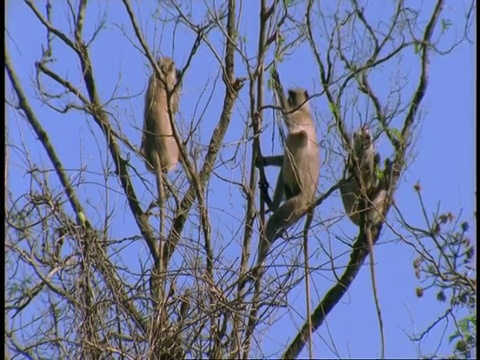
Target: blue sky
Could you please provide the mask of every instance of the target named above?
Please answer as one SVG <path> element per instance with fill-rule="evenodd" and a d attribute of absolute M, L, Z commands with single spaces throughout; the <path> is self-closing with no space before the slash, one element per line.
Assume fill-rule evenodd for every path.
<path fill-rule="evenodd" d="M 419 181 L 430 215 L 438 208 L 442 211 L 463 212 L 462 219 L 471 223 L 470 236 L 474 236 L 473 221 L 475 186 L 475 134 L 474 45 L 464 42 L 447 56 L 431 56 L 429 84 L 422 106 L 422 117 L 411 159 L 394 199 L 406 218 L 414 224 L 421 225 L 420 212 L 413 185 Z M 46 34 L 28 8 L 22 2 L 10 2 L 7 9 L 7 45 L 17 73 L 33 107 L 51 139 L 72 179 L 77 180 L 80 163 L 86 166 L 85 183 L 78 191 L 82 199 L 88 199 L 87 214 L 101 224 L 106 193 L 102 185 L 101 164 L 107 161 L 105 144 L 97 126 L 81 112 L 55 113 L 40 103 L 35 88 L 34 62 L 39 61 Z M 133 96 L 110 102 L 107 107 L 117 125 L 133 144 L 140 145 L 143 105 L 143 93 L 150 70 L 146 60 L 127 38 L 137 45 L 123 6 L 118 2 L 92 2 L 88 7 L 85 35 L 88 39 L 93 27 L 103 19 L 97 14 L 106 10 L 105 27 L 90 48 L 99 92 L 105 103 L 115 91 L 117 96 Z M 405 335 L 423 331 L 442 314 L 444 307 L 436 300 L 433 291 L 419 300 L 414 289 L 420 284 L 414 275 L 412 262 L 416 256 L 410 248 L 394 239 L 386 230 L 375 250 L 377 282 L 385 329 L 387 357 L 417 357 L 420 351 Z M 364 266 L 350 289 L 314 337 L 314 354 L 318 357 L 362 357 L 379 356 L 379 337 L 368 266 Z M 185 131 L 192 122 L 200 124 L 193 140 L 206 146 L 219 117 L 224 90 L 215 58 L 206 46 L 202 46 L 185 76 L 180 113 L 180 129 Z M 244 205 L 238 191 L 213 175 L 208 198 L 211 218 L 220 220 L 211 224 L 225 243 L 216 244 L 216 250 L 223 249 L 224 262 L 231 265 L 240 254 Z M 29 182 L 19 148 L 24 143 L 32 159 L 49 166 L 48 159 L 25 120 L 7 109 L 10 149 L 9 179 L 11 191 L 18 196 L 27 189 Z M 174 42 L 172 25 L 155 25 L 152 15 L 153 2 L 144 2 L 140 13 L 138 2 L 134 6 L 151 50 L 174 57 L 182 68 L 195 38 L 181 25 L 176 30 Z M 265 355 L 273 354 L 289 342 L 303 322 L 305 303 L 303 286 L 299 287 L 288 296 L 289 305 L 296 310 L 275 313 L 277 322 L 261 340 Z M 285 87 L 303 86 L 312 93 L 321 91 L 312 56 L 305 45 L 281 63 L 279 70 Z M 338 256 L 346 249 L 338 245 L 337 236 L 354 236 L 357 230 L 347 219 L 327 230 L 323 225 L 316 229 L 310 243 L 310 252 L 316 251 L 314 263 L 324 263 L 329 261 L 319 246 L 330 248 Z M 226 161 L 236 153 L 246 154 L 250 144 L 241 144 L 244 124 L 248 119 L 248 90 L 245 86 L 236 105 L 221 158 Z M 126 209 L 126 203 L 115 178 L 111 178 L 108 208 L 114 211 L 114 225 L 108 234 L 114 239 L 140 234 Z M 415 75 L 418 63 L 412 51 L 399 63 L 381 70 L 373 82 L 382 96 L 386 96 L 397 66 L 408 74 L 405 97 L 417 83 Z M 78 60 L 55 39 L 57 61 L 51 67 L 82 88 Z M 242 10 L 241 35 L 248 38 L 247 47 L 250 57 L 256 54 L 258 8 L 245 5 Z M 446 47 L 463 30 L 455 26 L 464 22 L 462 7 L 451 1 L 443 16 L 452 22 L 451 35 L 445 38 Z M 327 267 L 313 275 L 312 292 L 315 304 L 334 283 Z M 332 121 L 324 97 L 312 101 L 319 124 L 319 138 L 325 140 L 325 130 Z M 339 163 L 328 159 L 327 151 L 323 159 L 328 165 L 321 175 L 320 192 L 326 191 L 341 174 Z M 249 159 L 240 157 L 217 168 L 219 175 L 237 181 L 249 178 L 243 167 L 231 167 Z M 316 211 L 318 221 L 327 221 L 342 211 L 340 196 L 336 193 Z M 138 258 L 145 259 L 146 247 L 139 242 L 130 244 L 124 252 L 124 263 L 136 270 L 139 266 Z M 280 151 L 279 141 L 272 145 L 272 114 L 267 112 L 262 147 L 265 154 Z M 442 330 L 441 325 L 421 344 L 422 355 L 436 350 Z M 56 2 L 53 14 L 54 23 L 65 31 L 69 28 L 66 9 L 56 10 Z M 135 179 L 138 193 L 145 207 L 152 199 L 152 189 Z M 154 185 L 154 178 L 147 174 L 140 158 L 131 153 L 131 163 Z M 217 32 L 210 39 L 219 56 L 223 56 L 223 41 Z M 385 145 L 388 140 L 380 138 L 378 145 L 383 158 L 391 155 Z M 370 5 L 370 19 L 381 18 L 383 10 Z M 246 76 L 244 64 L 237 60 L 236 76 Z M 451 352 L 446 339 L 440 346 L 439 354 Z M 194 20 L 201 19 L 205 11 L 199 8 L 194 10 Z M 202 93 L 205 88 L 216 87 L 208 104 L 209 91 Z M 196 239 L 194 229 L 188 227 L 186 233 Z M 274 171 L 268 171 L 272 183 L 276 176 Z M 231 234 L 236 234 L 233 243 L 227 246 Z M 348 259 L 347 252 L 339 261 L 344 264 Z M 398 225 L 391 210 L 389 220 Z M 28 310 L 34 313 L 38 309 L 34 303 Z M 60 92 L 55 86 L 49 85 L 48 90 Z M 350 130 L 359 124 L 352 119 Z M 271 103 L 272 97 L 267 93 L 266 102 Z M 52 184 L 59 184 L 52 174 Z"/>

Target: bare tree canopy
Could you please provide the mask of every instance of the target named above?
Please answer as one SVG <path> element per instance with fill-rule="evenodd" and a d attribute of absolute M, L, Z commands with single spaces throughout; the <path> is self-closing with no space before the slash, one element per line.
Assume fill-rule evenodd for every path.
<path fill-rule="evenodd" d="M 5 358 L 57 359 L 418 358 L 476 358 L 476 279 L 475 250 L 471 240 L 476 232 L 473 175 L 474 137 L 473 41 L 475 1 L 303 1 L 281 0 L 237 1 L 39 1 L 25 0 L 6 3 L 5 52 L 6 95 L 5 146 Z"/>

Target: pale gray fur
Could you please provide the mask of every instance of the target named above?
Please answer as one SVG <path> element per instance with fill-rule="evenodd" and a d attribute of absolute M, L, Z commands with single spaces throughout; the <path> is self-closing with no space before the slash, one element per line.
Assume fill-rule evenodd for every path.
<path fill-rule="evenodd" d="M 160 79 L 155 72 L 151 75 L 145 97 L 144 122 L 141 150 L 144 157 L 146 166 L 149 171 L 156 173 L 158 165 L 156 164 L 161 164 L 161 171 L 168 172 L 174 169 L 180 158 L 180 152 L 175 138 L 173 135 L 167 102 L 167 91 L 172 92 L 177 82 L 177 72 L 174 61 L 170 57 L 165 57 L 157 61 L 161 74 Z M 170 100 L 170 108 L 172 115 L 178 111 L 179 103 L 179 86 L 177 86 L 175 92 L 171 93 Z"/>
<path fill-rule="evenodd" d="M 257 264 L 261 265 L 265 259 L 272 244 L 284 231 L 302 218 L 314 203 L 320 171 L 320 156 L 315 127 L 310 111 L 307 91 L 303 89 L 291 89 L 288 93 L 288 104 L 289 108 L 284 110 L 285 114 L 285 121 L 288 133 L 285 143 L 285 152 L 282 159 L 278 156 L 265 158 L 265 164 L 281 165 L 282 167 L 277 183 L 273 202 L 271 208 L 274 212 L 267 222 L 265 234 L 265 241 L 261 239 L 259 243 L 259 247 Z M 284 194 L 286 201 L 278 208 Z"/>

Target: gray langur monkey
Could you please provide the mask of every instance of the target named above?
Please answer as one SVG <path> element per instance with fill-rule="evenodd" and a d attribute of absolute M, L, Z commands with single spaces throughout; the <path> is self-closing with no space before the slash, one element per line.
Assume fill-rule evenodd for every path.
<path fill-rule="evenodd" d="M 270 165 L 281 166 L 281 170 L 277 182 L 274 194 L 274 198 L 270 208 L 273 212 L 266 225 L 265 239 L 260 238 L 258 254 L 257 265 L 261 265 L 265 259 L 273 242 L 282 235 L 283 231 L 301 219 L 314 204 L 320 170 L 320 157 L 314 121 L 311 115 L 308 92 L 304 89 L 296 88 L 288 91 L 288 108 L 283 110 L 288 133 L 286 138 L 284 155 L 266 157 L 262 160 L 266 166 Z M 279 205 L 284 196 L 286 201 L 280 206 Z"/>
<path fill-rule="evenodd" d="M 165 57 L 158 60 L 158 66 L 160 70 L 160 78 L 156 72 L 151 75 L 145 97 L 144 119 L 143 134 L 141 147 L 141 151 L 145 159 L 145 163 L 148 170 L 154 173 L 168 172 L 174 169 L 180 158 L 180 152 L 172 130 L 172 123 L 170 119 L 170 113 L 172 116 L 178 111 L 179 105 L 179 98 L 180 84 L 177 85 L 179 71 L 176 68 L 174 61 L 170 57 Z M 167 103 L 168 97 L 170 101 L 170 107 Z"/>
<path fill-rule="evenodd" d="M 373 138 L 367 127 L 362 127 L 353 134 L 352 151 L 347 160 L 347 172 L 348 180 L 340 186 L 340 191 L 343 204 L 346 212 L 350 219 L 355 225 L 360 226 L 360 214 L 364 211 L 368 211 L 367 216 L 373 225 L 381 222 L 383 207 L 385 203 L 387 193 L 385 189 L 385 178 L 381 181 L 378 177 L 377 170 L 380 160 L 380 156 L 375 150 Z M 362 203 L 361 188 L 357 179 L 354 175 L 355 170 L 357 170 L 357 176 L 360 176 L 365 187 L 366 195 L 367 208 L 363 208 Z M 355 157 L 355 162 L 351 159 Z M 356 164 L 356 169 L 353 168 Z"/>
<path fill-rule="evenodd" d="M 144 119 L 141 152 L 144 157 L 146 168 L 155 174 L 158 196 L 158 204 L 160 208 L 160 236 L 163 237 L 163 204 L 165 200 L 164 183 L 164 174 L 174 169 L 181 158 L 179 148 L 172 127 L 174 123 L 174 114 L 178 111 L 180 84 L 178 84 L 179 72 L 176 68 L 174 61 L 167 56 L 156 61 L 160 70 L 159 74 L 154 70 L 150 78 L 145 96 Z M 160 265 L 161 261 L 152 268 L 152 275 L 150 279 L 150 284 L 152 299 L 160 302 L 163 297 L 163 287 L 161 277 L 163 270 Z M 159 255 L 163 259 L 163 242 L 160 242 Z"/>

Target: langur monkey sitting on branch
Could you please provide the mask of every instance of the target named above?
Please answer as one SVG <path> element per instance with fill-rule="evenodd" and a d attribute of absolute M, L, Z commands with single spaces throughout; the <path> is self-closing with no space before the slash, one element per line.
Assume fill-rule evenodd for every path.
<path fill-rule="evenodd" d="M 158 66 L 160 70 L 160 76 L 155 72 L 151 75 L 145 97 L 144 121 L 141 151 L 145 159 L 145 163 L 148 170 L 160 176 L 164 172 L 168 172 L 175 169 L 176 165 L 180 159 L 180 152 L 172 130 L 172 123 L 174 119 L 170 119 L 170 115 L 174 116 L 179 107 L 179 95 L 180 87 L 177 83 L 179 73 L 173 60 L 167 56 L 158 60 Z M 169 100 L 170 106 L 168 106 L 167 100 Z"/>
<path fill-rule="evenodd" d="M 262 265 L 273 242 L 282 235 L 283 231 L 301 219 L 314 204 L 320 169 L 320 157 L 314 121 L 310 113 L 309 96 L 306 90 L 297 88 L 288 91 L 288 108 L 283 110 L 288 133 L 285 142 L 285 150 L 284 155 L 266 157 L 262 160 L 266 166 L 270 165 L 281 166 L 281 170 L 277 182 L 274 194 L 274 198 L 270 208 L 273 212 L 266 225 L 265 238 L 261 237 L 258 252 L 257 265 Z M 284 195 L 286 202 L 279 206 Z"/>
<path fill-rule="evenodd" d="M 375 150 L 373 138 L 367 127 L 362 127 L 353 134 L 352 151 L 347 160 L 347 175 L 350 178 L 340 186 L 340 192 L 345 210 L 350 219 L 355 225 L 360 226 L 361 213 L 368 210 L 367 217 L 371 223 L 375 225 L 381 222 L 383 207 L 385 205 L 387 192 L 384 188 L 385 178 L 381 182 L 377 175 L 377 170 L 380 160 L 380 156 Z M 357 178 L 354 175 L 356 169 L 356 175 L 361 177 L 364 187 L 365 196 L 362 196 L 362 190 Z M 362 204 L 362 198 L 366 199 L 366 209 Z M 354 157 L 355 161 L 351 158 Z"/>

